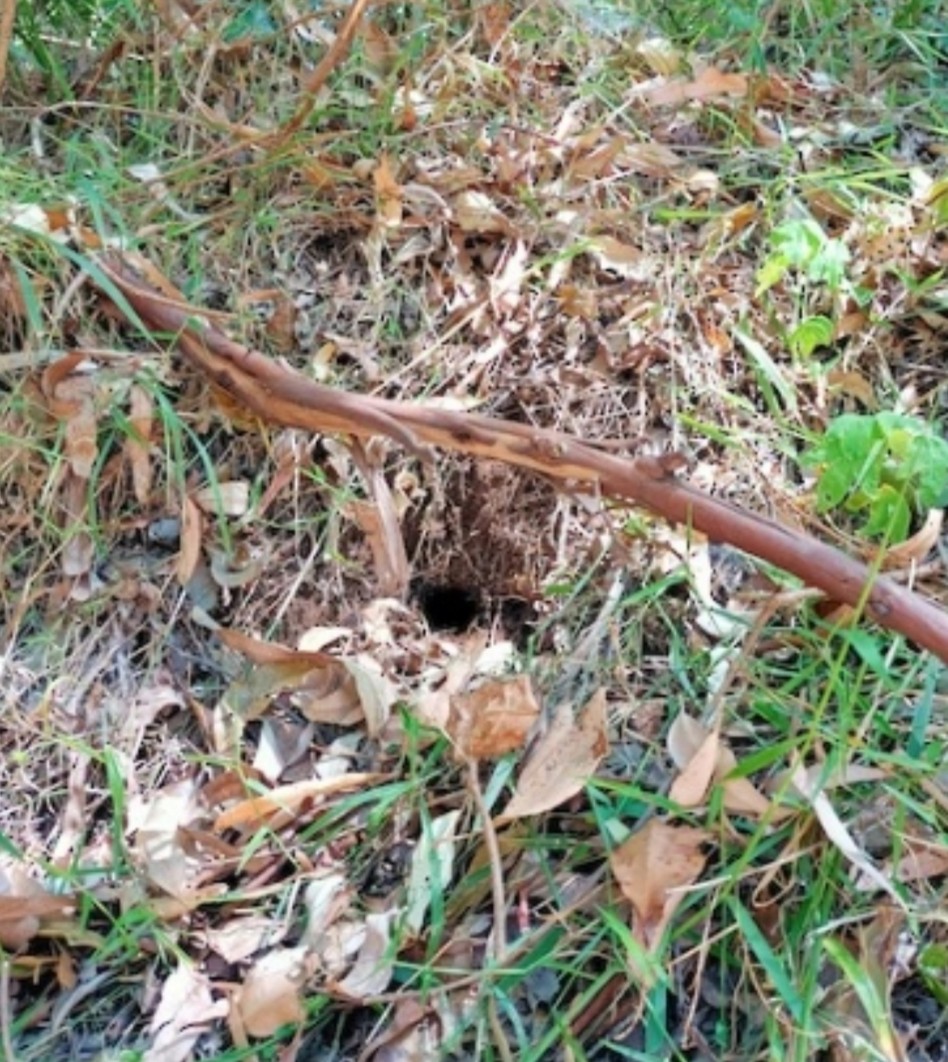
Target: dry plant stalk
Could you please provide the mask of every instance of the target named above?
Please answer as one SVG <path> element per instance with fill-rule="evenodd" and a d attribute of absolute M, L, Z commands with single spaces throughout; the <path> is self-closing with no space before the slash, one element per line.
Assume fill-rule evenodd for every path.
<path fill-rule="evenodd" d="M 917 642 L 948 663 L 948 613 L 932 601 L 878 573 L 860 561 L 815 538 L 707 494 L 675 477 L 682 458 L 676 455 L 624 458 L 610 455 L 568 434 L 470 413 L 462 413 L 350 393 L 316 383 L 300 373 L 230 339 L 203 316 L 199 308 L 188 311 L 162 298 L 121 254 L 113 252 L 100 257 L 99 264 L 148 327 L 172 334 L 187 359 L 221 388 L 266 421 L 317 432 L 338 432 L 361 438 L 380 434 L 396 441 L 424 460 L 432 460 L 434 446 L 531 469 L 555 480 L 592 485 L 604 495 L 641 505 L 672 523 L 693 528 L 715 542 L 730 545 L 793 574 L 840 603 L 863 609 L 872 620 Z"/>

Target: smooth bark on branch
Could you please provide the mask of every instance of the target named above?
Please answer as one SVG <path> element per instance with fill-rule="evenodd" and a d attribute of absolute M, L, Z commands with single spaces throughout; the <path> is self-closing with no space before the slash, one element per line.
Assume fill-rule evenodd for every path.
<path fill-rule="evenodd" d="M 570 435 L 479 415 L 430 408 L 423 405 L 358 395 L 318 384 L 297 371 L 238 344 L 200 316 L 201 311 L 158 294 L 123 257 L 113 252 L 102 257 L 99 264 L 148 327 L 173 334 L 178 346 L 193 365 L 264 420 L 318 432 L 338 432 L 361 437 L 381 434 L 394 440 L 424 460 L 431 460 L 435 447 L 497 460 L 536 471 L 557 480 L 593 484 L 604 495 L 633 502 L 674 523 L 692 527 L 713 541 L 733 546 L 791 573 L 843 604 L 865 607 L 866 614 L 881 625 L 901 633 L 948 662 L 948 613 L 934 602 L 873 571 L 862 562 L 817 539 L 694 488 L 675 476 L 676 456 L 623 458 L 608 454 Z"/>

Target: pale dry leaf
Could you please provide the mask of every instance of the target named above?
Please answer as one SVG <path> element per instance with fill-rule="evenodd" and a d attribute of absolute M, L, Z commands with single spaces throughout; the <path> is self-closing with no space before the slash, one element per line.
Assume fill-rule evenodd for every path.
<path fill-rule="evenodd" d="M 384 992 L 390 982 L 394 966 L 395 956 L 394 951 L 390 946 L 391 928 L 397 915 L 396 911 L 370 912 L 365 918 L 365 937 L 354 966 L 344 979 L 334 987 L 355 1001 Z"/>
<path fill-rule="evenodd" d="M 620 136 L 614 136 L 606 142 L 595 145 L 591 151 L 577 151 L 569 166 L 568 177 L 582 181 L 599 180 L 614 174 L 614 164 L 625 145 L 625 138 Z"/>
<path fill-rule="evenodd" d="M 153 468 L 151 458 L 151 441 L 154 423 L 154 402 L 148 391 L 138 384 L 133 383 L 129 392 L 129 423 L 131 431 L 125 441 L 124 452 L 131 470 L 133 490 L 136 499 L 140 505 L 146 505 L 149 501 L 153 478 Z"/>
<path fill-rule="evenodd" d="M 694 754 L 674 780 L 669 791 L 669 799 L 686 808 L 693 808 L 703 804 L 714 776 L 720 749 L 719 735 L 716 729 L 707 732 L 703 740 Z"/>
<path fill-rule="evenodd" d="M 827 374 L 826 380 L 830 394 L 855 397 L 867 410 L 874 411 L 880 409 L 880 404 L 871 381 L 862 373 L 857 370 L 846 370 L 837 368 Z M 850 321 L 855 327 L 850 329 L 850 334 L 862 331 L 867 321 L 859 314 L 857 319 Z M 837 338 L 840 338 L 839 334 L 837 326 Z"/>
<path fill-rule="evenodd" d="M 335 643 L 352 637 L 353 633 L 351 627 L 333 626 L 320 626 L 307 629 L 300 637 L 297 644 L 300 652 L 318 652 Z"/>
<path fill-rule="evenodd" d="M 272 947 L 280 943 L 286 936 L 289 928 L 287 924 L 262 915 L 248 915 L 243 917 L 232 918 L 218 927 L 209 927 L 204 934 L 207 945 L 228 963 L 242 962 L 266 947 Z"/>
<path fill-rule="evenodd" d="M 243 517 L 249 508 L 250 484 L 245 480 L 234 480 L 232 481 L 221 481 L 211 486 L 201 488 L 193 492 L 193 500 L 202 511 L 210 515 L 221 514 L 230 517 Z"/>
<path fill-rule="evenodd" d="M 77 402 L 74 412 L 66 421 L 63 448 L 75 476 L 85 480 L 90 479 L 98 454 L 97 434 L 98 430 L 97 418 L 91 396 Z"/>
<path fill-rule="evenodd" d="M 870 883 L 888 894 L 901 906 L 902 901 L 889 878 L 878 869 L 868 856 L 859 846 L 837 813 L 816 777 L 810 773 L 798 762 L 790 772 L 790 781 L 794 789 L 808 802 L 828 839 L 860 873 L 860 880 Z"/>
<path fill-rule="evenodd" d="M 410 568 L 402 534 L 397 508 L 391 487 L 378 466 L 369 466 L 367 461 L 358 461 L 373 501 L 351 501 L 346 508 L 346 514 L 356 521 L 365 537 L 372 555 L 381 594 L 386 597 L 401 597 L 408 588 L 410 573 Z"/>
<path fill-rule="evenodd" d="M 645 176 L 657 178 L 668 178 L 683 165 L 685 160 L 665 145 L 655 142 L 638 142 L 625 145 L 617 161 L 624 168 Z"/>
<path fill-rule="evenodd" d="M 388 229 L 396 229 L 401 225 L 403 208 L 403 189 L 393 173 L 389 156 L 383 153 L 373 172 L 373 181 L 376 199 L 377 216 L 384 227 Z"/>
<path fill-rule="evenodd" d="M 921 562 L 936 545 L 940 537 L 944 520 L 944 509 L 931 509 L 922 527 L 907 540 L 889 548 L 884 558 L 883 567 L 887 569 L 906 567 L 913 563 Z"/>
<path fill-rule="evenodd" d="M 681 772 L 672 787 L 669 795 L 684 807 L 698 806 L 706 795 L 711 782 L 722 785 L 724 808 L 731 812 L 759 817 L 771 809 L 771 802 L 745 777 L 729 777 L 738 766 L 734 753 L 715 734 L 686 712 L 680 712 L 668 730 L 667 747 L 672 760 Z M 688 803 L 702 787 L 710 764 L 711 771 L 700 797 L 693 803 Z"/>
<path fill-rule="evenodd" d="M 353 896 L 344 874 L 336 872 L 322 874 L 308 882 L 304 894 L 304 904 L 307 914 L 306 924 L 300 942 L 320 955 L 323 949 L 323 939 L 330 926 L 338 920 L 351 906 Z"/>
<path fill-rule="evenodd" d="M 87 529 L 88 482 L 69 471 L 62 486 L 61 503 L 64 519 L 65 542 L 61 553 L 61 567 L 64 575 L 71 578 L 77 578 L 87 574 L 91 570 L 95 555 L 95 544 Z"/>
<path fill-rule="evenodd" d="M 214 823 L 214 828 L 217 832 L 232 828 L 254 830 L 262 826 L 273 816 L 282 812 L 294 817 L 304 806 L 340 793 L 366 788 L 387 779 L 387 775 L 374 773 L 353 773 L 343 776 L 324 779 L 313 779 L 276 787 L 264 795 L 243 800 L 219 814 Z"/>
<path fill-rule="evenodd" d="M 366 925 L 352 917 L 340 917 L 329 925 L 324 932 L 314 939 L 312 946 L 321 972 L 330 980 L 337 980 L 350 971 L 366 939 Z"/>
<path fill-rule="evenodd" d="M 353 725 L 363 719 L 363 710 L 355 680 L 341 659 L 322 652 L 297 650 L 274 643 L 263 642 L 231 629 L 219 628 L 217 634 L 226 646 L 240 652 L 257 666 L 237 676 L 227 690 L 221 701 L 235 716 L 245 722 L 256 719 L 264 714 L 279 694 L 290 693 L 294 704 L 309 721 Z"/>
<path fill-rule="evenodd" d="M 71 749 L 68 754 L 69 768 L 66 790 L 68 795 L 60 816 L 59 835 L 56 840 L 52 855 L 53 864 L 63 869 L 68 866 L 77 850 L 81 851 L 87 832 L 88 822 L 86 813 L 88 777 L 91 761 L 91 754 L 83 747 Z"/>
<path fill-rule="evenodd" d="M 539 718 L 540 708 L 528 676 L 521 675 L 510 679 L 487 681 L 472 692 L 454 695 L 450 700 L 450 712 L 445 729 L 461 757 L 478 760 L 502 756 L 523 746 L 529 733 Z"/>
<path fill-rule="evenodd" d="M 680 711 L 671 724 L 666 737 L 666 748 L 676 768 L 681 772 L 692 761 L 695 755 L 706 739 L 708 730 L 699 720 L 684 711 Z"/>
<path fill-rule="evenodd" d="M 391 715 L 392 709 L 397 699 L 395 688 L 391 682 L 385 675 L 379 662 L 369 654 L 358 654 L 353 658 L 344 659 L 342 663 L 354 682 L 366 724 L 366 730 L 370 738 L 377 738 L 382 732 Z"/>
<path fill-rule="evenodd" d="M 402 998 L 395 1002 L 391 1019 L 384 1029 L 378 1032 L 366 1046 L 360 1058 L 360 1062 L 427 1062 L 444 1057 L 439 1049 L 443 1040 L 441 1024 L 430 1007 L 411 997 Z"/>
<path fill-rule="evenodd" d="M 459 193 L 453 200 L 454 217 L 462 231 L 483 234 L 494 234 L 513 235 L 513 228 L 510 222 L 485 193 L 469 189 Z"/>
<path fill-rule="evenodd" d="M 181 522 L 180 549 L 176 564 L 176 573 L 180 584 L 185 587 L 194 574 L 200 558 L 203 522 L 201 512 L 198 506 L 188 494 L 184 494 L 181 503 Z"/>
<path fill-rule="evenodd" d="M 417 699 L 414 708 L 415 717 L 425 725 L 434 729 L 447 730 L 452 698 L 463 690 L 476 672 L 478 661 L 487 643 L 487 634 L 482 631 L 477 631 L 461 640 L 459 651 L 446 667 L 438 667 L 427 679 L 424 690 Z"/>
<path fill-rule="evenodd" d="M 513 795 L 499 821 L 507 821 L 544 812 L 556 807 L 578 793 L 592 776 L 608 749 L 605 691 L 601 689 L 594 694 L 576 720 L 571 704 L 564 704 L 528 755 Z"/>
<path fill-rule="evenodd" d="M 152 1041 L 145 1051 L 141 1062 L 187 1062 L 194 1057 L 193 1050 L 199 1038 L 214 1022 L 226 1016 L 229 1010 L 227 999 L 214 1000 L 211 993 L 208 978 L 196 970 L 190 962 L 182 961 L 162 986 L 161 997 L 150 1026 Z"/>
<path fill-rule="evenodd" d="M 693 827 L 673 825 L 653 817 L 611 854 L 610 863 L 620 888 L 634 908 L 633 933 L 647 951 L 653 951 L 659 944 L 664 930 L 684 896 L 683 889 L 695 882 L 702 872 L 707 858 L 702 849 L 709 839 L 708 832 Z"/>
<path fill-rule="evenodd" d="M 11 860 L 4 860 L 0 865 L 0 947 L 10 952 L 20 951 L 38 933 L 44 920 L 54 918 L 61 918 L 75 908 L 73 897 L 52 895 L 21 866 Z"/>
<path fill-rule="evenodd" d="M 721 784 L 723 789 L 723 804 L 726 810 L 731 812 L 760 818 L 770 813 L 774 822 L 788 814 L 781 809 L 773 809 L 771 801 L 759 791 L 746 776 L 730 776 L 738 767 L 738 763 L 732 751 L 722 744 L 719 749 L 714 779 Z"/>
<path fill-rule="evenodd" d="M 499 268 L 489 280 L 489 296 L 491 305 L 499 318 L 503 319 L 513 316 L 521 301 L 522 293 L 530 252 L 523 240 L 518 240 L 514 248 L 505 255 Z"/>
<path fill-rule="evenodd" d="M 305 655 L 311 666 L 327 666 L 338 662 L 331 655 L 319 652 L 311 652 L 304 654 L 300 651 L 277 643 L 267 642 L 244 634 L 234 629 L 220 627 L 217 632 L 219 638 L 229 648 L 244 655 L 251 663 L 258 664 L 289 662 L 298 662 Z"/>
<path fill-rule="evenodd" d="M 665 77 L 671 77 L 680 69 L 683 59 L 681 51 L 669 40 L 663 37 L 648 37 L 639 42 L 635 47 L 634 51 L 648 66 L 653 73 Z"/>
<path fill-rule="evenodd" d="M 136 834 L 132 850 L 140 857 L 147 880 L 177 899 L 185 899 L 191 893 L 199 865 L 196 860 L 189 857 L 182 846 L 180 828 L 190 825 L 201 813 L 197 785 L 193 779 L 186 779 L 168 786 L 152 796 L 135 813 L 136 822 L 132 819 L 133 811 L 130 805 L 129 826 Z"/>
<path fill-rule="evenodd" d="M 53 209 L 30 203 L 11 203 L 4 206 L 0 212 L 0 223 L 17 227 L 40 235 L 61 243 L 70 242 L 70 229 L 75 223 L 75 212 L 72 204 L 68 204 L 65 209 Z"/>
<path fill-rule="evenodd" d="M 297 720 L 280 717 L 263 718 L 259 738 L 253 760 L 253 768 L 268 782 L 275 783 L 289 767 L 305 758 L 309 752 L 315 732 L 315 727 L 310 723 L 303 724 Z"/>
<path fill-rule="evenodd" d="M 301 997 L 304 984 L 311 971 L 312 963 L 306 946 L 298 946 L 290 948 L 277 948 L 264 955 L 249 968 L 242 983 L 234 994 L 233 1005 L 238 1012 L 243 1029 L 252 1038 L 270 1037 L 285 1025 L 302 1023 L 305 1015 Z"/>
<path fill-rule="evenodd" d="M 948 850 L 945 846 L 914 839 L 903 839 L 903 851 L 895 863 L 888 861 L 883 871 L 898 881 L 903 883 L 945 876 L 948 872 Z"/>
<path fill-rule="evenodd" d="M 589 241 L 589 250 L 601 268 L 628 280 L 645 280 L 654 270 L 654 265 L 641 249 L 609 235 L 599 235 Z"/>
<path fill-rule="evenodd" d="M 658 83 L 647 88 L 638 95 L 652 105 L 677 105 L 692 101 L 703 101 L 722 97 L 737 98 L 745 96 L 748 90 L 748 79 L 741 74 L 723 72 L 714 67 L 705 67 L 694 80 L 678 79 L 661 79 Z"/>

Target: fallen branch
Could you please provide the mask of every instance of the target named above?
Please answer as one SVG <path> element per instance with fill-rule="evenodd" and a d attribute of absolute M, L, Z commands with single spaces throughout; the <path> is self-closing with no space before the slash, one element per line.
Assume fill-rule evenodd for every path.
<path fill-rule="evenodd" d="M 641 505 L 673 523 L 689 526 L 714 541 L 736 547 L 795 575 L 840 603 L 863 609 L 871 619 L 910 638 L 948 663 L 948 613 L 935 603 L 872 570 L 863 563 L 814 538 L 705 493 L 679 480 L 675 473 L 681 462 L 677 455 L 624 458 L 610 455 L 567 434 L 474 414 L 452 412 L 410 403 L 358 395 L 318 384 L 297 371 L 238 344 L 201 316 L 201 310 L 190 311 L 163 297 L 142 278 L 125 258 L 113 252 L 102 257 L 99 264 L 148 327 L 172 334 L 188 360 L 218 385 L 264 420 L 316 432 L 338 432 L 358 437 L 386 435 L 422 459 L 432 459 L 432 446 L 525 467 L 558 480 L 592 484 L 604 495 Z"/>

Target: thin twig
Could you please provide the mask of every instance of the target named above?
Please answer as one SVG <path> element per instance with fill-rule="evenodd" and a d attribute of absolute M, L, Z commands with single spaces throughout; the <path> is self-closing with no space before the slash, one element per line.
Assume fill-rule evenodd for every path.
<path fill-rule="evenodd" d="M 507 953 L 506 916 L 507 907 L 504 887 L 502 859 L 497 834 L 483 795 L 478 777 L 477 762 L 469 757 L 466 762 L 469 788 L 482 823 L 483 836 L 489 859 L 491 875 L 491 887 L 494 921 L 493 953 L 498 967 L 504 962 Z"/>
<path fill-rule="evenodd" d="M 5 954 L 0 960 L 0 1042 L 3 1048 L 3 1058 L 8 1062 L 16 1062 L 12 1039 L 12 1018 L 10 1002 L 10 960 Z"/>
<path fill-rule="evenodd" d="M 301 127 L 314 108 L 318 91 L 349 50 L 369 0 L 355 0 L 345 17 L 333 42 L 314 71 L 309 75 L 303 86 L 303 98 L 292 117 L 283 125 L 270 142 L 272 147 L 280 145 Z"/>
<path fill-rule="evenodd" d="M 5 0 L 0 6 L 0 94 L 5 84 L 8 55 L 13 33 L 14 22 L 17 5 L 16 0 Z"/>
<path fill-rule="evenodd" d="M 503 877 L 503 866 L 498 838 L 479 782 L 477 761 L 468 757 L 466 761 L 468 786 L 482 823 L 483 836 L 489 859 L 493 910 L 493 953 L 496 966 L 500 969 L 507 956 L 507 943 L 506 926 L 507 908 Z M 496 1046 L 503 1062 L 513 1062 L 513 1056 L 500 1020 L 494 991 L 490 990 L 487 1002 L 488 1019 Z"/>

